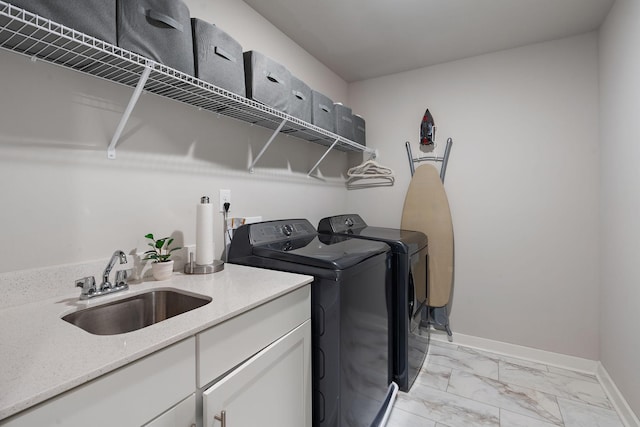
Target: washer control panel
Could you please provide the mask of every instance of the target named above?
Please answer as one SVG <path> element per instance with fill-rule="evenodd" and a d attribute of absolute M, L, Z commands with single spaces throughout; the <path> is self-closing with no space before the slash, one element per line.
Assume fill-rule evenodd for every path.
<path fill-rule="evenodd" d="M 291 220 L 281 220 L 250 224 L 250 238 L 253 245 L 265 244 L 290 239 L 299 238 L 309 236 L 315 236 L 317 233 L 315 229 L 307 219 L 293 219 Z"/>

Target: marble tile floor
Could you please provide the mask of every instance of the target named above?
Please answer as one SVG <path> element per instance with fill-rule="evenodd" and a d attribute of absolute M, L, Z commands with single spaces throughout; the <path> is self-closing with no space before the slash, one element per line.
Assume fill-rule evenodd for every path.
<path fill-rule="evenodd" d="M 495 354 L 439 341 L 431 340 L 428 356 L 418 377 L 408 393 L 399 393 L 387 427 L 620 427 L 624 426 L 595 376 Z"/>

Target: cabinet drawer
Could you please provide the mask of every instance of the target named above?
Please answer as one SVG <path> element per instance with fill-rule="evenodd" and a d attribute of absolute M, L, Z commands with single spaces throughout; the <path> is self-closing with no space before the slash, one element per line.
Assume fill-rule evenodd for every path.
<path fill-rule="evenodd" d="M 59 425 L 67 427 L 132 426 L 147 422 L 193 393 L 195 386 L 194 376 L 195 364 L 195 338 L 189 338 L 63 394 L 47 401 L 8 420 L 3 426 L 38 426 Z"/>
<path fill-rule="evenodd" d="M 197 379 L 198 387 L 203 387 L 244 361 L 310 318 L 310 285 L 306 286 L 253 309 L 243 314 L 233 318 L 197 335 Z"/>

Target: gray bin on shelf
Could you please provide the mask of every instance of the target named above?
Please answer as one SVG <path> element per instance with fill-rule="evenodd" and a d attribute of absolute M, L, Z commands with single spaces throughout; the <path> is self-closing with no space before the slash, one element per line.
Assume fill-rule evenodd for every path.
<path fill-rule="evenodd" d="M 205 21 L 196 18 L 192 18 L 193 39 L 195 63 L 195 75 L 200 79 L 241 96 L 246 96 L 242 45 L 218 27 Z"/>
<path fill-rule="evenodd" d="M 323 94 L 312 89 L 312 124 L 317 126 L 330 132 L 335 132 L 335 122 L 333 110 L 334 110 L 334 103 L 330 98 Z"/>
<path fill-rule="evenodd" d="M 354 126 L 354 142 L 366 146 L 366 124 L 364 118 L 358 115 L 354 114 L 352 118 Z"/>
<path fill-rule="evenodd" d="M 248 51 L 243 54 L 244 60 L 246 91 L 246 97 L 267 105 L 277 110 L 284 112 L 288 112 L 289 98 L 289 94 L 291 90 L 291 73 L 287 68 L 268 57 L 256 51 Z"/>
<path fill-rule="evenodd" d="M 311 97 L 311 90 L 309 86 L 301 80 L 292 75 L 291 80 L 291 90 L 289 100 L 289 105 L 288 112 L 290 115 L 308 123 L 311 123 L 312 118 L 311 111 L 312 104 Z"/>
<path fill-rule="evenodd" d="M 8 0 L 11 4 L 72 29 L 115 45 L 117 41 L 116 34 L 116 0 L 85 0 L 81 1 L 63 0 Z"/>
<path fill-rule="evenodd" d="M 118 0 L 117 4 L 118 32 L 118 46 L 193 76 L 194 72 L 194 62 L 191 23 L 189 10 L 185 3 L 180 0 Z"/>
<path fill-rule="evenodd" d="M 334 103 L 334 111 L 335 129 L 335 133 L 347 139 L 352 140 L 354 139 L 354 128 L 352 116 L 353 116 L 351 108 L 348 107 L 340 103 Z"/>

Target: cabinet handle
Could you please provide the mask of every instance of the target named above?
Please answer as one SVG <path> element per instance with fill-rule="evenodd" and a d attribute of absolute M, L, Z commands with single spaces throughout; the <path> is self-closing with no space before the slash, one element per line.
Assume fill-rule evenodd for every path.
<path fill-rule="evenodd" d="M 221 427 L 226 427 L 226 411 L 224 410 L 222 410 L 220 414 L 221 415 L 214 415 L 214 419 L 221 422 Z"/>

